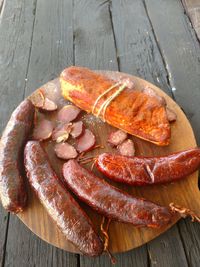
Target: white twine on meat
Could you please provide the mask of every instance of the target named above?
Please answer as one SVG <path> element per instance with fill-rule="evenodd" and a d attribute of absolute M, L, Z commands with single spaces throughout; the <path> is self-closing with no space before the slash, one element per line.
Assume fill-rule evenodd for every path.
<path fill-rule="evenodd" d="M 102 97 L 113 89 L 121 83 L 119 82 L 116 83 L 107 89 L 106 91 L 99 95 L 94 104 L 92 110 L 92 112 L 93 114 L 96 108 L 96 106 L 98 102 Z"/>
<path fill-rule="evenodd" d="M 98 118 L 101 113 L 103 110 L 102 119 L 104 122 L 105 120 L 105 113 L 107 108 L 112 101 L 125 89 L 127 85 L 126 84 L 127 83 L 122 84 L 109 98 L 104 101 L 97 113 L 96 115 Z M 93 113 L 95 109 L 97 104 L 101 97 L 102 97 L 111 90 L 120 84 L 122 83 L 119 82 L 115 84 L 109 88 L 99 96 L 95 102 L 95 103 L 93 107 L 92 111 Z"/>

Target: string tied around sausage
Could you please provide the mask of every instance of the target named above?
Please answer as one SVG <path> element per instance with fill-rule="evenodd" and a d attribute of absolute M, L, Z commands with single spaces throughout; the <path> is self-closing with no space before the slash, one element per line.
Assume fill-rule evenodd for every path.
<path fill-rule="evenodd" d="M 110 258 L 112 264 L 115 264 L 116 263 L 116 259 L 111 253 L 108 248 L 109 244 L 109 238 L 108 231 L 111 221 L 112 220 L 108 218 L 108 220 L 104 229 L 105 218 L 103 215 L 100 227 L 102 233 L 104 237 L 104 252 L 105 250 L 108 254 Z"/>
<path fill-rule="evenodd" d="M 200 223 L 200 216 L 196 215 L 193 211 L 187 208 L 179 206 L 180 205 L 175 205 L 174 203 L 170 203 L 169 206 L 172 211 L 172 212 L 176 212 L 179 213 L 181 217 L 185 218 L 187 217 L 191 217 L 192 221 L 192 222 L 196 221 Z"/>

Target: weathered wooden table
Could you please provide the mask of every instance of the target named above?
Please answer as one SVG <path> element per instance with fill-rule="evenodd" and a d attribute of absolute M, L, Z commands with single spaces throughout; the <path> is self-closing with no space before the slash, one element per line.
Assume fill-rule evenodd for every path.
<path fill-rule="evenodd" d="M 77 64 L 95 69 L 118 70 L 139 76 L 155 84 L 173 97 L 182 108 L 190 121 L 195 132 L 198 144 L 200 144 L 200 46 L 195 32 L 180 0 L 58 0 L 0 0 L 0 131 L 4 128 L 12 110 L 28 95 L 36 88 L 59 75 L 64 67 Z M 78 266 L 112 266 L 107 256 L 94 259 L 68 253 L 45 243 L 37 237 L 19 221 L 17 217 L 6 213 L 1 207 L 0 212 L 0 266 L 43 266 Z M 182 220 L 158 238 L 139 248 L 129 252 L 117 255 L 117 266 L 128 267 L 156 266 L 160 267 L 167 266 L 200 266 L 200 225 L 186 220 Z M 187 4 L 194 1 L 183 1 Z"/>

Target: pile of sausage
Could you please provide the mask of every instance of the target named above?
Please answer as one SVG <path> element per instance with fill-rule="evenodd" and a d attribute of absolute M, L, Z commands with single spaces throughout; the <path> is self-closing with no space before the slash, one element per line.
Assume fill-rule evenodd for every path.
<path fill-rule="evenodd" d="M 27 204 L 27 192 L 22 174 L 24 166 L 29 183 L 34 190 L 45 209 L 65 236 L 69 240 L 83 253 L 90 256 L 100 255 L 103 251 L 103 240 L 95 230 L 92 222 L 70 193 L 69 189 L 79 198 L 97 212 L 110 219 L 139 226 L 156 228 L 170 223 L 175 213 L 168 207 L 163 207 L 144 199 L 134 197 L 111 185 L 80 165 L 76 159 L 79 153 L 85 152 L 94 147 L 95 143 L 95 137 L 89 129 L 85 129 L 82 121 L 75 121 L 80 113 L 80 109 L 72 105 L 65 106 L 57 112 L 57 116 L 59 123 L 54 126 L 51 121 L 44 118 L 39 120 L 34 116 L 35 108 L 45 111 L 56 111 L 57 105 L 40 93 L 36 102 L 25 99 L 13 113 L 2 135 L 0 146 L 0 195 L 2 204 L 6 210 L 16 213 L 23 211 Z M 109 178 L 119 182 L 135 185 L 153 184 L 174 181 L 186 176 L 198 169 L 200 165 L 200 149 L 194 149 L 159 158 L 134 157 L 134 145 L 125 132 L 119 130 L 109 135 L 108 142 L 119 149 L 119 154 L 113 154 L 105 153 L 98 156 L 95 160 L 96 167 Z M 67 160 L 62 169 L 63 175 L 62 182 L 57 176 L 52 168 L 47 155 L 39 142 L 50 138 L 55 142 L 55 152 L 58 157 Z M 75 141 L 75 147 L 66 142 L 72 137 Z M 24 165 L 22 163 L 23 153 L 24 151 Z"/>

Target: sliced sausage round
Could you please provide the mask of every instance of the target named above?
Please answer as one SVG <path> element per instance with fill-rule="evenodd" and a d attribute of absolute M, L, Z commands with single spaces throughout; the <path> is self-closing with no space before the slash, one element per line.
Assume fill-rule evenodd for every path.
<path fill-rule="evenodd" d="M 78 138 L 82 134 L 84 130 L 84 126 L 82 121 L 77 121 L 79 122 L 75 122 L 72 124 L 72 128 L 70 133 L 73 138 Z"/>
<path fill-rule="evenodd" d="M 135 154 L 135 150 L 133 141 L 130 139 L 125 140 L 122 144 L 120 144 L 117 148 L 119 151 L 121 155 L 128 156 L 134 156 Z"/>
<path fill-rule="evenodd" d="M 54 149 L 57 156 L 58 157 L 62 159 L 66 159 L 65 160 L 76 158 L 78 154 L 75 148 L 71 145 L 65 142 L 66 143 L 62 143 L 56 144 Z"/>
<path fill-rule="evenodd" d="M 70 122 L 76 119 L 79 114 L 82 111 L 79 108 L 73 105 L 67 105 L 63 107 L 58 113 L 57 117 L 58 121 L 66 122 Z"/>
<path fill-rule="evenodd" d="M 109 136 L 107 141 L 109 141 L 107 142 L 114 146 L 118 146 L 119 145 L 126 139 L 127 139 L 127 133 L 121 130 L 118 130 L 114 132 L 111 132 Z"/>
<path fill-rule="evenodd" d="M 43 119 L 39 121 L 34 128 L 33 132 L 33 136 L 32 136 L 34 140 L 42 141 L 50 138 L 52 134 L 53 130 L 53 123 L 51 121 L 44 119 Z"/>
<path fill-rule="evenodd" d="M 53 130 L 52 137 L 52 139 L 58 143 L 63 142 L 65 142 L 69 137 L 69 135 L 72 129 L 72 123 L 63 123 L 59 125 Z"/>
<path fill-rule="evenodd" d="M 96 142 L 94 134 L 88 129 L 85 129 L 84 133 L 81 137 L 77 139 L 76 147 L 77 151 L 81 153 L 81 152 L 85 152 L 89 150 L 95 145 L 95 140 Z"/>

